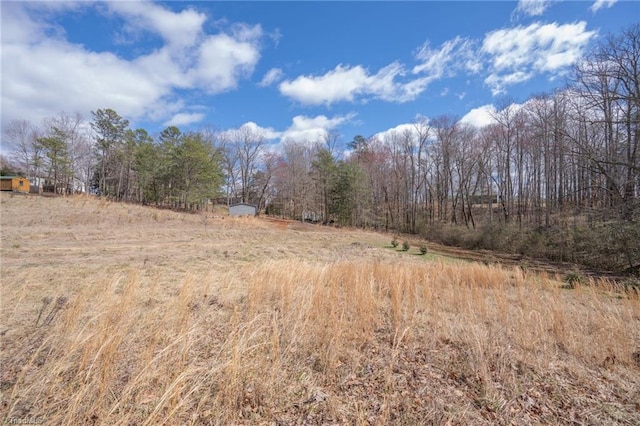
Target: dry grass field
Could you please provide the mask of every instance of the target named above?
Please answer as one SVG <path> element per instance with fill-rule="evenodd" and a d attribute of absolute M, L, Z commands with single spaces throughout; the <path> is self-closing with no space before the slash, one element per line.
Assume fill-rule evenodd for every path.
<path fill-rule="evenodd" d="M 0 422 L 17 424 L 26 421 L 65 425 L 306 424 L 440 424 L 483 425 L 504 424 L 639 425 L 640 421 L 640 305 L 637 295 L 617 292 L 604 281 L 565 290 L 556 276 L 509 267 L 453 260 L 430 253 L 421 257 L 415 247 L 405 253 L 389 247 L 390 235 L 260 219 L 213 218 L 83 197 L 51 198 L 0 194 L 1 229 Z"/>

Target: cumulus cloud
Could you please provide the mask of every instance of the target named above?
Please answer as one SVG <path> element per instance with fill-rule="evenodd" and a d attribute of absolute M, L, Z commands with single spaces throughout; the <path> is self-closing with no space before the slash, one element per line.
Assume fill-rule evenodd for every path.
<path fill-rule="evenodd" d="M 591 12 L 595 14 L 597 11 L 603 8 L 609 8 L 613 6 L 617 1 L 618 0 L 596 0 L 592 5 L 590 8 Z"/>
<path fill-rule="evenodd" d="M 124 20 L 127 27 L 134 31 L 147 32 L 160 38 L 162 45 L 149 51 L 138 50 L 137 57 L 125 58 L 109 52 L 92 50 L 67 40 L 64 30 L 51 23 L 59 10 L 50 6 L 48 2 L 28 3 L 11 2 L 2 4 L 2 21 L 3 33 L 1 55 L 3 66 L 3 80 L 13 82 L 2 90 L 2 124 L 16 118 L 35 121 L 63 110 L 79 111 L 88 117 L 90 111 L 99 108 L 112 108 L 122 115 L 134 119 L 152 119 L 162 122 L 193 121 L 199 116 L 180 110 L 185 107 L 179 96 L 179 90 L 198 90 L 213 94 L 234 89 L 239 81 L 252 73 L 260 57 L 260 44 L 263 34 L 260 25 L 233 24 L 227 30 L 212 34 L 206 32 L 204 26 L 207 16 L 191 8 L 176 12 L 150 2 L 115 2 L 98 6 L 92 3 L 78 3 L 64 7 L 86 8 L 105 7 L 112 14 Z"/>
<path fill-rule="evenodd" d="M 110 53 L 102 53 L 88 52 L 80 47 L 50 40 L 41 42 L 26 48 L 20 45 L 4 45 L 1 54 L 3 58 L 3 77 L 12 81 L 12 85 L 7 85 L 2 92 L 3 110 L 3 121 L 9 113 L 21 118 L 41 117 L 57 113 L 58 111 L 71 108 L 84 113 L 103 106 L 116 108 L 120 114 L 138 116 L 144 113 L 145 105 L 151 103 L 166 104 L 169 88 L 145 77 L 143 69 Z"/>
<path fill-rule="evenodd" d="M 241 125 L 240 127 L 227 129 L 222 131 L 220 135 L 228 140 L 233 140 L 240 134 L 247 133 L 247 132 L 254 135 L 258 135 L 268 141 L 276 140 L 281 137 L 282 133 L 276 130 L 271 127 L 263 127 L 252 121 L 250 121 Z"/>
<path fill-rule="evenodd" d="M 169 120 L 164 123 L 165 126 L 176 126 L 176 127 L 189 125 L 201 121 L 204 117 L 203 113 L 177 113 Z"/>
<path fill-rule="evenodd" d="M 323 75 L 317 76 L 306 75 L 300 76 L 293 80 L 286 80 L 279 85 L 280 92 L 284 95 L 305 104 L 329 104 L 341 101 L 353 101 L 356 95 L 360 94 L 366 91 L 367 82 L 370 77 L 367 70 L 360 66 L 353 67 L 338 65 L 332 70 Z"/>
<path fill-rule="evenodd" d="M 404 65 L 396 61 L 380 69 L 374 73 L 362 65 L 338 65 L 324 74 L 316 75 L 301 75 L 294 79 L 282 81 L 279 85 L 280 94 L 306 105 L 329 105 L 339 102 L 365 102 L 371 99 L 378 99 L 391 102 L 406 102 L 416 100 L 432 82 L 465 73 L 482 76 L 494 95 L 505 93 L 508 87 L 525 82 L 537 75 L 543 74 L 552 79 L 562 75 L 581 57 L 584 49 L 598 32 L 586 30 L 586 22 L 562 24 L 554 23 L 544 24 L 537 22 L 529 25 L 501 29 L 486 33 L 482 41 L 458 36 L 434 47 L 427 41 L 414 52 L 415 64 L 408 71 Z M 520 7 L 533 16 L 545 10 L 551 2 L 523 2 Z"/>
<path fill-rule="evenodd" d="M 298 115 L 292 118 L 291 124 L 285 129 L 281 130 L 277 130 L 271 127 L 263 127 L 252 121 L 245 123 L 237 128 L 227 129 L 221 132 L 223 137 L 233 139 L 239 132 L 248 131 L 254 134 L 261 134 L 266 140 L 282 142 L 286 140 L 293 140 L 297 142 L 310 142 L 310 143 L 323 141 L 326 136 L 341 125 L 348 123 L 355 117 L 355 112 L 350 114 L 338 115 L 331 117 L 320 115 L 312 117 L 303 115 Z"/>
<path fill-rule="evenodd" d="M 592 38 L 596 35 L 595 31 L 586 31 L 586 22 L 581 22 L 560 25 L 556 23 L 544 24 L 536 23 L 526 26 L 498 30 L 488 33 L 484 38 L 481 50 L 488 58 L 490 69 L 490 73 L 484 81 L 490 87 L 494 95 L 504 93 L 507 86 L 527 81 L 536 74 L 547 73 L 557 74 L 576 62 L 581 56 L 584 49 Z"/>
<path fill-rule="evenodd" d="M 477 54 L 476 41 L 456 36 L 454 39 L 446 41 L 438 48 L 432 48 L 428 40 L 413 53 L 417 64 L 408 72 L 403 64 L 397 61 L 391 63 L 373 73 L 361 65 L 352 66 L 340 64 L 333 69 L 321 75 L 302 75 L 292 80 L 286 80 L 280 83 L 279 88 L 282 94 L 303 104 L 312 105 L 330 105 L 337 102 L 354 102 L 360 100 L 379 99 L 384 101 L 401 103 L 415 100 L 433 81 L 452 76 L 461 71 L 475 74 L 482 70 L 483 66 Z"/>
<path fill-rule="evenodd" d="M 354 66 L 337 65 L 334 69 L 322 75 L 306 75 L 300 76 L 293 80 L 286 80 L 279 84 L 280 93 L 303 104 L 312 105 L 330 104 L 342 101 L 353 102 L 361 98 L 365 100 L 370 98 L 393 102 L 407 102 L 415 99 L 426 88 L 427 80 L 423 78 L 416 78 L 404 83 L 398 80 L 407 74 L 400 62 L 394 62 L 371 74 L 368 69 L 360 65 Z"/>
<path fill-rule="evenodd" d="M 256 39 L 245 39 L 226 34 L 220 34 L 207 37 L 199 47 L 199 59 L 195 67 L 187 72 L 186 77 L 193 77 L 196 85 L 205 89 L 208 93 L 213 94 L 235 88 L 239 80 L 251 75 L 260 57 Z"/>
<path fill-rule="evenodd" d="M 354 113 L 344 115 L 340 115 L 329 118 L 324 115 L 320 115 L 313 117 L 309 117 L 304 115 L 300 115 L 293 117 L 291 126 L 282 133 L 282 140 L 288 139 L 298 141 L 318 142 L 324 140 L 330 131 L 335 129 L 341 125 L 350 121 L 355 117 Z"/>
<path fill-rule="evenodd" d="M 262 79 L 258 84 L 258 85 L 262 87 L 266 87 L 271 85 L 281 80 L 283 76 L 283 71 L 279 68 L 272 68 L 266 73 Z"/>
<path fill-rule="evenodd" d="M 30 18 L 25 5 L 18 2 L 4 2 L 1 4 L 2 32 L 2 45 L 8 44 L 31 43 L 44 38 L 47 31 L 51 26 L 36 21 Z"/>
<path fill-rule="evenodd" d="M 240 130 L 248 130 L 255 134 L 259 134 L 263 135 L 265 139 L 269 140 L 273 140 L 281 137 L 282 133 L 277 131 L 271 127 L 264 127 L 260 126 L 254 122 L 247 122 L 241 126 Z"/>
<path fill-rule="evenodd" d="M 404 137 L 405 134 L 410 134 L 412 137 L 417 135 L 418 131 L 415 123 L 404 123 L 398 125 L 394 127 L 378 133 L 374 135 L 374 138 L 382 142 L 389 142 L 393 140 Z"/>
<path fill-rule="evenodd" d="M 200 13 L 193 9 L 189 8 L 177 13 L 168 10 L 160 6 L 147 1 L 138 2 L 128 1 L 111 2 L 109 6 L 112 11 L 121 15 L 127 20 L 127 24 L 131 30 L 142 29 L 158 34 L 173 47 L 180 48 L 191 46 L 196 42 L 198 38 L 202 33 L 202 27 L 206 20 L 206 15 Z"/>
<path fill-rule="evenodd" d="M 495 108 L 492 104 L 488 104 L 471 110 L 464 116 L 462 117 L 460 121 L 478 128 L 484 127 L 495 122 L 493 116 L 496 112 Z"/>

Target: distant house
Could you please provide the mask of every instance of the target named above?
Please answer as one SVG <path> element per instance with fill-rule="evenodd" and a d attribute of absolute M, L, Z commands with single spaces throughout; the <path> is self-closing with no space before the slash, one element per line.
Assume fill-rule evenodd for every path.
<path fill-rule="evenodd" d="M 30 178 L 31 186 L 31 193 L 51 193 L 55 192 L 56 188 L 52 179 L 44 177 L 34 176 Z M 74 194 L 86 193 L 86 188 L 85 183 L 81 180 L 75 177 L 66 183 L 66 189 L 62 186 L 58 185 L 57 191 L 60 193 Z"/>
<path fill-rule="evenodd" d="M 3 191 L 12 191 L 23 192 L 28 193 L 30 189 L 30 184 L 28 179 L 22 177 L 14 176 L 0 176 L 0 189 Z"/>
<path fill-rule="evenodd" d="M 255 216 L 257 211 L 256 206 L 254 205 L 243 203 L 239 203 L 237 204 L 233 204 L 229 206 L 229 212 L 230 216 Z"/>

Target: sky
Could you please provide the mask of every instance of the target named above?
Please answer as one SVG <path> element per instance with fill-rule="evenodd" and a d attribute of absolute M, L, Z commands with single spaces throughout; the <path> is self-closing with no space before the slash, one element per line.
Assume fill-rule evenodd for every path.
<path fill-rule="evenodd" d="M 4 129 L 11 120 L 24 119 L 38 125 L 44 117 L 78 112 L 91 121 L 91 110 L 111 108 L 130 121 L 133 128 L 144 128 L 153 135 L 172 124 L 185 131 L 207 128 L 226 130 L 247 126 L 260 131 L 274 144 L 287 138 L 310 141 L 321 140 L 329 131 L 345 143 L 357 135 L 370 136 L 405 126 L 420 118 L 451 114 L 477 126 L 488 124 L 488 111 L 506 100 L 522 102 L 535 93 L 548 92 L 565 85 L 572 67 L 598 40 L 640 21 L 640 2 L 620 0 L 572 1 L 516 1 L 332 2 L 189 2 L 1 1 L 1 123 Z"/>

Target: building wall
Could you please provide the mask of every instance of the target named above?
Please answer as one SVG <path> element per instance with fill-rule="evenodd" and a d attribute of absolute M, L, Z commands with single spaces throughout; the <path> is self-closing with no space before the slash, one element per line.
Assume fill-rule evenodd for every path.
<path fill-rule="evenodd" d="M 256 212 L 256 210 L 255 206 L 244 204 L 236 204 L 238 205 L 233 205 L 229 207 L 229 214 L 232 216 L 244 216 L 246 215 L 255 216 Z"/>
<path fill-rule="evenodd" d="M 12 180 L 10 179 L 1 179 L 0 182 L 0 189 L 3 191 L 11 191 L 12 189 Z"/>
<path fill-rule="evenodd" d="M 53 192 L 53 182 L 51 179 L 40 177 L 35 177 L 33 176 L 29 178 L 31 185 L 31 192 L 35 193 L 48 192 Z M 68 194 L 75 193 L 85 193 L 86 191 L 85 183 L 81 180 L 77 178 L 73 178 L 73 181 L 68 184 L 66 191 Z M 64 188 L 59 187 L 58 191 L 64 191 Z"/>
<path fill-rule="evenodd" d="M 29 180 L 25 178 L 15 177 L 11 177 L 9 178 L 5 178 L 1 179 L 1 184 L 0 188 L 4 191 L 10 191 L 29 192 L 30 188 Z"/>

